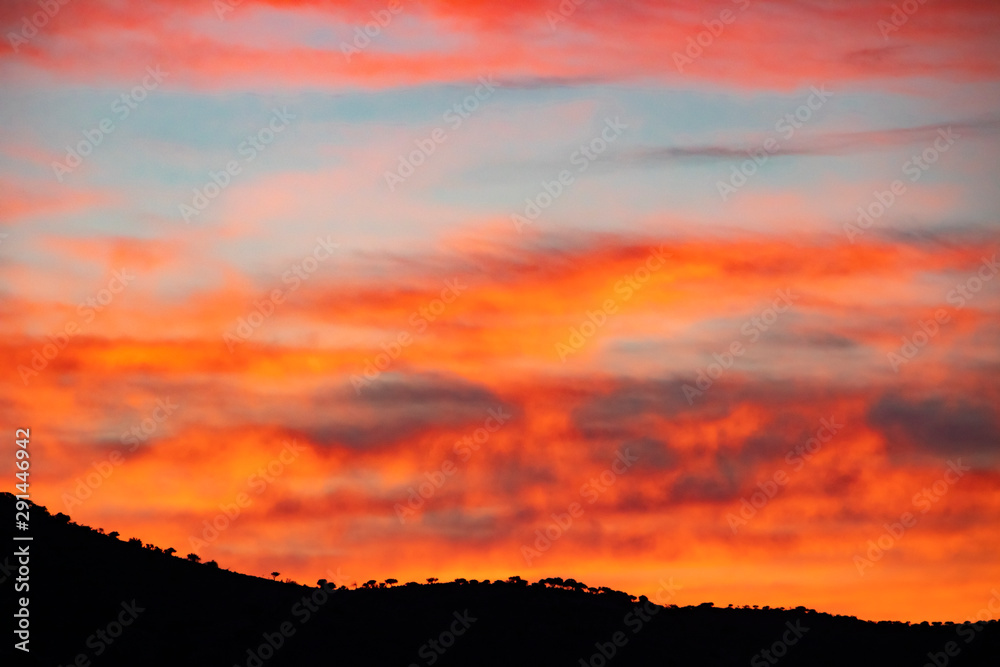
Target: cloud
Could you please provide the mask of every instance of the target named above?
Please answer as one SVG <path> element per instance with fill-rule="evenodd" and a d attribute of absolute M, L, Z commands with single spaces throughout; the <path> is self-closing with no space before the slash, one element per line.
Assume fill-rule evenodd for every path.
<path fill-rule="evenodd" d="M 779 140 L 779 147 L 769 153 L 772 157 L 789 156 L 828 156 L 851 155 L 901 146 L 917 145 L 922 146 L 930 144 L 943 132 L 952 131 L 959 137 L 980 137 L 995 134 L 1000 127 L 1000 118 L 985 118 L 974 120 L 960 120 L 910 127 L 844 132 L 813 133 L 797 136 L 791 145 Z M 750 150 L 760 151 L 766 138 L 779 139 L 779 134 L 773 133 L 756 142 L 749 139 L 745 145 L 733 146 L 714 145 L 631 148 L 627 150 L 609 153 L 607 160 L 621 163 L 626 165 L 698 160 L 716 160 L 723 161 L 746 160 Z"/>
<path fill-rule="evenodd" d="M 868 416 L 870 423 L 884 434 L 891 451 L 905 451 L 909 447 L 914 447 L 919 451 L 944 458 L 965 457 L 979 465 L 995 465 L 1000 459 L 1000 414 L 997 410 L 996 403 L 964 396 L 943 396 L 909 397 L 897 392 L 889 392 L 872 405 Z"/>
<path fill-rule="evenodd" d="M 414 375 L 387 374 L 359 395 L 347 390 L 331 392 L 325 399 L 312 401 L 311 423 L 303 429 L 309 440 L 320 445 L 361 449 L 414 445 L 418 437 L 429 432 L 452 432 L 481 426 L 491 410 L 507 406 L 506 402 L 484 386 L 454 378 Z"/>
<path fill-rule="evenodd" d="M 993 38 L 1000 13 L 993 2 L 923 4 L 918 13 L 887 40 L 878 24 L 891 18 L 892 9 L 879 3 L 858 0 L 846 11 L 838 7 L 771 0 L 753 3 L 742 12 L 732 2 L 678 3 L 665 7 L 651 0 L 629 3 L 598 3 L 582 6 L 553 29 L 550 19 L 558 7 L 542 0 L 519 2 L 499 10 L 492 3 L 436 1 L 417 6 L 405 5 L 401 17 L 386 25 L 373 44 L 347 62 L 339 46 L 350 41 L 353 27 L 372 21 L 370 7 L 351 2 L 242 3 L 220 21 L 211 2 L 168 3 L 160 0 L 123 12 L 108 0 L 65 7 L 38 35 L 16 50 L 6 39 L 0 47 L 7 76 L 27 77 L 27 70 L 39 69 L 52 78 L 94 82 L 95 78 L 126 80 L 135 62 L 162 64 L 174 77 L 174 84 L 187 87 L 248 87 L 269 80 L 302 87 L 380 86 L 447 81 L 471 81 L 487 71 L 506 79 L 576 81 L 642 80 L 720 82 L 743 88 L 764 87 L 790 89 L 800 85 L 938 75 L 978 81 L 998 74 L 998 48 Z M 409 20 L 425 31 L 454 37 L 435 50 L 405 44 Z M 0 24 L 14 30 L 36 7 L 25 0 L 5 5 Z M 728 9 L 736 15 L 699 53 L 689 45 Z M 266 39 L 260 34 L 259 17 L 278 12 L 287 19 L 278 30 L 271 21 Z M 330 35 L 318 45 L 303 47 L 316 33 Z M 678 65 L 677 53 L 692 59 L 686 66 Z M 602 58 L 588 58 L 598 42 Z M 90 36 L 113 34 L 118 38 L 94 40 Z M 976 22 L 967 21 L 968 12 L 975 12 Z M 528 39 L 534 48 L 522 48 Z"/>

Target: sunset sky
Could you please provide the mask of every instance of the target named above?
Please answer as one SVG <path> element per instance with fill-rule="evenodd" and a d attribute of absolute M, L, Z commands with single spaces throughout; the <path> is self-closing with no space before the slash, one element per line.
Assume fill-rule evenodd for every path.
<path fill-rule="evenodd" d="M 0 405 L 11 461 L 14 428 L 31 427 L 31 499 L 78 521 L 260 576 L 275 570 L 302 583 L 555 576 L 651 596 L 672 577 L 677 604 L 804 606 L 876 620 L 965 620 L 984 608 L 1000 584 L 1000 186 L 1000 4 L 994 1 L 746 0 L 289 1 L 155 0 L 124 6 L 108 0 L 16 1 L 0 4 L 0 328 L 5 366 Z"/>

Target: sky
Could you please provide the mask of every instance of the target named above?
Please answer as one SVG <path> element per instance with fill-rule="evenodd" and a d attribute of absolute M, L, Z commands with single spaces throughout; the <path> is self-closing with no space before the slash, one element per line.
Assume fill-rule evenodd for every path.
<path fill-rule="evenodd" d="M 1000 5 L 992 1 L 740 0 L 655 2 L 651 0 L 377 1 L 153 0 L 123 9 L 110 0 L 14 1 L 0 5 L 0 344 L 5 365 L 0 410 L 5 429 L 31 428 L 31 497 L 55 513 L 256 575 L 277 571 L 302 583 L 560 576 L 649 596 L 673 580 L 678 604 L 799 606 L 875 620 L 964 620 L 976 617 L 1000 586 L 1000 285 L 997 162 L 1000 127 Z"/>

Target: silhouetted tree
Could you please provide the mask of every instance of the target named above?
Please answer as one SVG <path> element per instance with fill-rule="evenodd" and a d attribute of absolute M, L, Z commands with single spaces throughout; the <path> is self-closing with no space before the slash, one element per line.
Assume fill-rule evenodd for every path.
<path fill-rule="evenodd" d="M 54 519 L 59 523 L 64 524 L 68 524 L 70 521 L 70 517 L 62 512 L 55 514 Z"/>
<path fill-rule="evenodd" d="M 176 553 L 176 549 L 175 549 L 171 547 L 163 551 L 166 555 L 171 556 L 175 553 Z"/>
<path fill-rule="evenodd" d="M 215 560 L 210 560 L 205 563 L 206 566 L 214 567 L 215 568 L 220 568 Z"/>
<path fill-rule="evenodd" d="M 320 578 L 317 582 L 317 586 L 320 588 L 325 588 L 329 582 L 325 579 Z"/>
<path fill-rule="evenodd" d="M 38 510 L 42 513 L 48 515 L 49 513 L 46 506 L 36 504 L 35 507 Z"/>
<path fill-rule="evenodd" d="M 186 558 L 190 561 L 193 562 L 197 563 L 201 561 L 201 557 L 194 553 L 189 553 Z"/>
<path fill-rule="evenodd" d="M 277 578 L 280 574 L 280 572 L 274 571 L 271 573 L 270 573 L 274 581 L 275 579 L 275 582 Z"/>
<path fill-rule="evenodd" d="M 128 544 L 131 545 L 141 547 L 143 546 L 141 539 L 136 537 L 135 537 L 128 539 Z"/>
<path fill-rule="evenodd" d="M 109 533 L 108 534 L 109 537 L 117 539 L 120 535 L 121 534 L 117 531 L 113 531 Z"/>
<path fill-rule="evenodd" d="M 390 587 L 398 583 L 398 580 L 393 578 L 389 578 L 384 581 Z"/>
<path fill-rule="evenodd" d="M 432 584 L 436 583 L 440 580 L 439 579 L 435 577 L 430 577 L 426 579 L 427 584 Z"/>

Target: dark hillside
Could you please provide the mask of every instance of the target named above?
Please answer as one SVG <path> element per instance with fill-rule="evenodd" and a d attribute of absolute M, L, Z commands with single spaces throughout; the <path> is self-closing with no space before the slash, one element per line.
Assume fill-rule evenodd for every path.
<path fill-rule="evenodd" d="M 978 626 L 879 624 L 805 610 L 760 610 L 702 607 L 662 607 L 607 588 L 597 592 L 571 580 L 447 583 L 333 590 L 283 583 L 232 572 L 165 553 L 70 523 L 64 515 L 51 516 L 35 505 L 31 510 L 30 575 L 30 657 L 18 651 L 2 664 L 29 665 L 227 666 L 322 665 L 570 665 L 914 665 L 930 664 L 929 651 L 944 665 L 1000 665 L 1000 622 Z M 14 595 L 17 561 L 5 546 L 2 573 L 8 639 L 13 628 Z M 0 501 L 5 516 L 14 516 L 13 498 L 6 493 Z M 19 546 L 8 528 L 3 543 Z M 957 657 L 945 655 L 949 642 L 955 642 Z"/>

